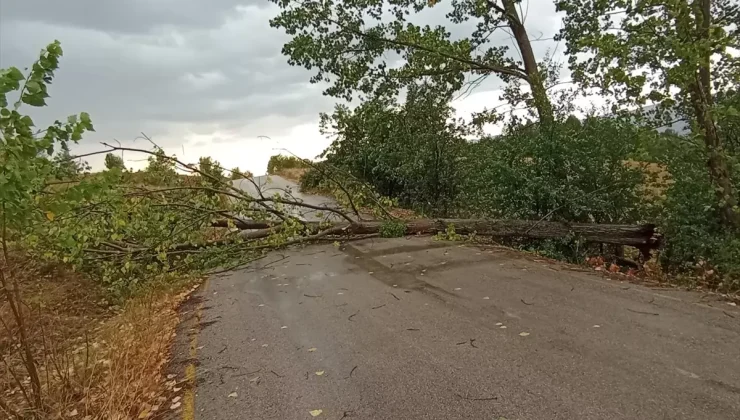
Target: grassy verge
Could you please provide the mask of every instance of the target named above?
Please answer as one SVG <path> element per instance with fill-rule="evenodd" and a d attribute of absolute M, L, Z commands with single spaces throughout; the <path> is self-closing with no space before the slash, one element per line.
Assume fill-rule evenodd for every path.
<path fill-rule="evenodd" d="M 7 302 L 0 300 L 0 318 L 4 321 L 0 331 L 0 357 L 4 366 L 0 371 L 0 418 L 86 419 L 114 419 L 149 418 L 156 415 L 164 401 L 165 378 L 164 369 L 178 322 L 178 306 L 195 287 L 195 281 L 187 280 L 156 286 L 118 306 L 108 304 L 102 290 L 94 283 L 60 266 L 40 267 L 28 261 L 14 261 L 24 306 L 24 324 L 40 377 L 43 413 L 31 411 L 31 381 L 24 367 L 24 354 L 20 350 L 18 338 L 19 329 L 10 316 Z"/>

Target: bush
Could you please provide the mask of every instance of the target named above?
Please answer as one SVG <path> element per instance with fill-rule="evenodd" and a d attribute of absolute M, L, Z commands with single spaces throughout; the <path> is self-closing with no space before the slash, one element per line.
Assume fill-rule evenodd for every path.
<path fill-rule="evenodd" d="M 124 170 L 125 168 L 124 162 L 122 157 L 112 154 L 114 153 L 109 153 L 105 155 L 105 160 L 104 162 L 106 169 L 111 170 L 117 169 L 118 170 Z"/>
<path fill-rule="evenodd" d="M 716 274 L 707 279 L 716 282 L 711 286 L 720 286 L 718 274 L 724 278 L 722 288 L 733 289 L 740 287 L 740 237 L 722 225 L 715 193 L 706 171 L 706 150 L 704 145 L 689 138 L 675 136 L 666 140 L 670 146 L 665 148 L 664 156 L 659 156 L 671 175 L 671 181 L 660 204 L 654 209 L 658 223 L 665 237 L 665 244 L 659 258 L 664 267 L 670 271 L 683 273 L 702 274 L 708 270 L 713 270 Z M 737 155 L 728 155 L 729 160 L 734 166 L 734 175 L 740 173 L 740 160 Z M 733 184 L 738 185 L 737 177 Z"/>
<path fill-rule="evenodd" d="M 379 231 L 380 237 L 386 238 L 390 238 L 403 237 L 406 231 L 406 225 L 404 221 L 400 220 L 386 220 L 380 225 Z"/>
<path fill-rule="evenodd" d="M 536 220 L 543 218 L 556 221 L 605 223 L 632 223 L 640 220 L 640 199 L 639 188 L 643 180 L 641 169 L 624 164 L 637 147 L 638 128 L 613 120 L 592 117 L 586 119 L 582 125 L 572 121 L 546 129 L 533 125 L 512 130 L 499 137 L 482 139 L 479 143 L 471 145 L 466 162 L 466 172 L 459 201 L 462 212 L 467 215 Z"/>
<path fill-rule="evenodd" d="M 346 171 L 359 180 L 372 186 L 380 195 L 397 200 L 404 207 L 435 216 L 449 215 L 456 206 L 455 201 L 459 192 L 461 171 L 460 160 L 467 145 L 464 136 L 467 132 L 459 121 L 454 121 L 454 110 L 449 105 L 450 98 L 442 94 L 435 87 L 421 85 L 410 89 L 403 104 L 381 97 L 365 102 L 353 110 L 338 105 L 332 115 L 322 115 L 321 127 L 324 134 L 336 134 L 336 139 L 324 153 L 328 164 Z"/>
<path fill-rule="evenodd" d="M 274 155 L 269 158 L 267 169 L 267 174 L 277 174 L 281 171 L 286 169 L 301 168 L 308 168 L 309 166 L 301 159 L 294 156 Z"/>

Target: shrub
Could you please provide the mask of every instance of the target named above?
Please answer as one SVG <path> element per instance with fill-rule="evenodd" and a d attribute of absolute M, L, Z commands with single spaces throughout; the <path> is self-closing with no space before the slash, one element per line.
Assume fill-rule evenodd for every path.
<path fill-rule="evenodd" d="M 706 172 L 706 154 L 704 145 L 687 137 L 674 137 L 660 158 L 666 166 L 671 175 L 672 182 L 666 190 L 664 199 L 654 210 L 660 227 L 665 237 L 665 244 L 660 256 L 661 264 L 670 271 L 696 274 L 696 271 L 712 270 L 724 278 L 723 289 L 737 289 L 740 285 L 740 237 L 722 225 L 713 187 Z M 729 155 L 729 161 L 733 164 L 735 177 L 740 171 L 740 160 L 737 155 Z M 713 286 L 719 286 L 719 276 L 710 277 L 716 282 Z M 736 177 L 733 184 L 738 185 Z"/>
<path fill-rule="evenodd" d="M 305 168 L 309 167 L 303 160 L 294 156 L 274 155 L 269 158 L 267 169 L 267 174 L 276 174 L 282 170 L 296 168 Z"/>
<path fill-rule="evenodd" d="M 406 230 L 406 224 L 401 220 L 385 220 L 381 225 L 379 229 L 379 233 L 381 237 L 385 238 L 389 238 L 404 237 Z"/>
<path fill-rule="evenodd" d="M 125 169 L 123 158 L 112 153 L 108 153 L 105 157 L 104 163 L 107 170 L 112 170 L 116 169 L 121 170 Z"/>
<path fill-rule="evenodd" d="M 573 121 L 546 129 L 533 125 L 512 130 L 500 137 L 484 139 L 471 147 L 467 158 L 462 197 L 459 201 L 462 210 L 469 215 L 538 220 L 542 218 L 558 221 L 608 223 L 630 223 L 640 220 L 640 204 L 639 187 L 643 179 L 641 169 L 624 164 L 637 147 L 638 128 L 618 121 L 589 117 L 581 126 Z"/>

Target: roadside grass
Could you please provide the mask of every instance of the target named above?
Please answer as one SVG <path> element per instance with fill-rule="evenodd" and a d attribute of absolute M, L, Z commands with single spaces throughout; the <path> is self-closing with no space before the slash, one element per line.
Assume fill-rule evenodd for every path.
<path fill-rule="evenodd" d="M 31 380 L 26 371 L 18 338 L 18 330 L 4 298 L 0 299 L 0 355 L 3 367 L 0 371 L 0 417 L 11 419 L 39 418 L 48 419 L 118 420 L 154 417 L 164 406 L 166 387 L 165 368 L 179 318 L 177 310 L 180 304 L 197 286 L 197 279 L 164 279 L 118 307 L 106 301 L 104 291 L 92 281 L 59 265 L 45 266 L 17 257 L 12 261 L 23 300 L 25 329 L 38 367 L 44 413 L 33 412 L 30 408 Z"/>

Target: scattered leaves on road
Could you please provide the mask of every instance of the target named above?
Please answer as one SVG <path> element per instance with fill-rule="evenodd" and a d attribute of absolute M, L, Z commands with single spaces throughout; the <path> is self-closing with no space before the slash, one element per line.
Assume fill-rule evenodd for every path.
<path fill-rule="evenodd" d="M 502 325 L 498 328 L 502 329 L 506 329 L 508 327 L 504 325 Z"/>
<path fill-rule="evenodd" d="M 521 332 L 519 335 L 523 337 L 529 336 L 531 334 L 528 332 Z"/>
<path fill-rule="evenodd" d="M 458 287 L 453 289 L 454 291 L 458 291 L 462 289 Z"/>
<path fill-rule="evenodd" d="M 601 326 L 597 324 L 598 325 L 593 325 L 593 328 L 600 328 Z"/>
<path fill-rule="evenodd" d="M 309 412 L 312 417 L 316 417 L 322 414 L 323 412 L 323 410 L 319 409 L 315 409 L 317 410 L 313 410 L 309 411 Z"/>
<path fill-rule="evenodd" d="M 235 392 L 233 392 L 229 394 L 228 397 L 232 398 L 236 398 L 238 394 Z"/>
<path fill-rule="evenodd" d="M 318 376 L 322 376 L 325 372 L 326 371 L 318 371 L 314 373 Z"/>
<path fill-rule="evenodd" d="M 310 348 L 306 351 L 310 352 L 314 352 L 318 349 L 314 347 L 312 348 Z"/>
<path fill-rule="evenodd" d="M 485 300 L 489 300 L 491 298 L 487 296 L 482 298 Z"/>
<path fill-rule="evenodd" d="M 282 326 L 281 329 L 287 329 L 287 326 Z"/>
<path fill-rule="evenodd" d="M 499 322 L 494 325 L 499 326 L 503 325 L 503 323 Z"/>

